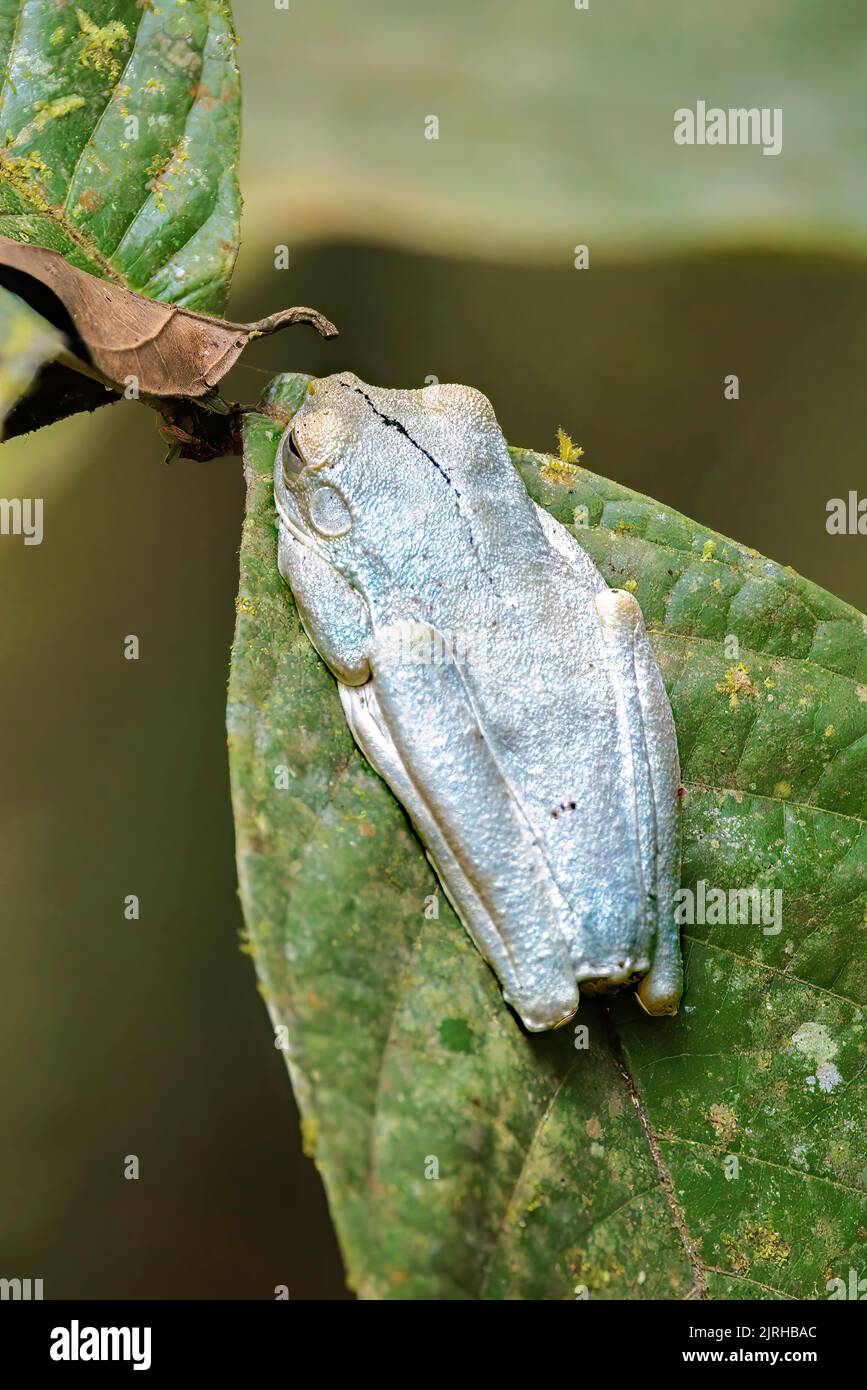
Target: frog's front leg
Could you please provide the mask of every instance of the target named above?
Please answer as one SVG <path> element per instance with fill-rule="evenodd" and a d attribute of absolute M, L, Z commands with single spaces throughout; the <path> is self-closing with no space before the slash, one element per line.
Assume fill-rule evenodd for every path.
<path fill-rule="evenodd" d="M 671 709 L 637 601 L 625 590 L 605 590 L 594 598 L 614 677 L 620 689 L 631 745 L 642 866 L 656 918 L 656 937 L 651 967 L 636 989 L 639 1004 L 651 1015 L 676 1014 L 683 987 L 680 941 L 674 913 L 675 895 L 679 882 L 679 766 L 676 733 Z"/>
<path fill-rule="evenodd" d="M 369 610 L 363 598 L 339 572 L 318 555 L 312 546 L 301 542 L 281 523 L 279 527 L 278 565 L 281 574 L 291 588 L 304 629 L 314 647 L 339 681 L 351 686 L 361 685 L 371 677 L 368 657 L 372 636 L 372 625 Z"/>

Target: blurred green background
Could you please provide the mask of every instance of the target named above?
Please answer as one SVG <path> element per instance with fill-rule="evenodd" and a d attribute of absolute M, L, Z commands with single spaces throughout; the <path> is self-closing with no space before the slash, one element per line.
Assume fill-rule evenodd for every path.
<path fill-rule="evenodd" d="M 365 14 L 349 3 L 293 3 L 288 14 L 244 0 L 235 6 L 246 91 L 243 184 L 249 205 L 230 314 L 248 320 L 290 303 L 312 303 L 338 322 L 341 338 L 325 345 L 303 328 L 253 346 L 223 389 L 229 398 L 253 401 L 275 371 L 351 369 L 374 383 L 417 387 L 428 376 L 470 382 L 489 394 L 510 442 L 547 449 L 561 423 L 585 449 L 585 463 L 775 557 L 863 609 L 867 607 L 866 539 L 826 534 L 826 500 L 867 485 L 862 351 L 867 323 L 862 184 L 851 181 L 854 119 L 848 88 L 864 50 L 865 19 L 849 4 L 809 5 L 724 6 L 702 22 L 687 4 L 576 13 L 570 5 L 386 3 Z M 240 460 L 166 466 L 150 412 L 126 403 L 2 447 L 3 495 L 45 498 L 45 543 L 0 538 L 2 596 L 2 1000 L 0 1275 L 44 1278 L 46 1297 L 271 1297 L 281 1283 L 297 1298 L 348 1296 L 317 1173 L 301 1151 L 297 1112 L 249 960 L 241 953 L 223 717 L 243 495 Z M 784 154 L 768 160 L 757 150 L 676 150 L 670 112 L 697 100 L 785 106 Z M 572 247 L 590 244 L 591 270 L 573 270 Z M 141 921 L 124 921 L 125 894 L 141 896 Z M 441 140 L 424 142 L 423 120 L 440 113 Z M 141 660 L 123 660 L 125 634 L 140 636 Z M 723 377 L 740 376 L 740 400 L 723 400 Z M 140 1181 L 123 1179 L 125 1155 L 139 1155 Z M 290 246 L 290 271 L 274 270 L 274 247 Z"/>

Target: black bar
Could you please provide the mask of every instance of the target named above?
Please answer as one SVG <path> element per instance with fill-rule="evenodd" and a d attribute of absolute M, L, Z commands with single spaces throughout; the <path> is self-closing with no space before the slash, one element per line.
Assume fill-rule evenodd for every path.
<path fill-rule="evenodd" d="M 636 1376 L 664 1374 L 676 1368 L 701 1373 L 714 1364 L 733 1370 L 760 1365 L 768 1374 L 804 1366 L 823 1375 L 856 1363 L 864 1329 L 863 1296 L 824 1301 L 668 1302 L 581 1301 L 535 1306 L 453 1303 L 376 1305 L 356 1303 L 262 1302 L 45 1302 L 5 1301 L 0 1304 L 0 1334 L 4 1364 L 18 1365 L 21 1371 L 97 1377 L 106 1366 L 114 1376 L 134 1373 L 135 1360 L 151 1379 L 182 1372 L 257 1375 L 270 1366 L 290 1374 L 309 1360 L 330 1374 L 344 1357 L 352 1371 L 400 1365 L 407 1376 L 421 1371 L 428 1384 L 439 1356 L 450 1379 L 462 1357 L 458 1345 L 471 1346 L 487 1371 L 512 1350 L 529 1353 L 539 1375 L 558 1382 L 593 1363 Z M 410 1345 L 390 1340 L 406 1328 L 420 1334 Z M 517 1370 L 523 1355 L 504 1369 Z M 95 1350 L 107 1359 L 85 1359 Z M 545 1352 L 540 1338 L 554 1338 Z"/>

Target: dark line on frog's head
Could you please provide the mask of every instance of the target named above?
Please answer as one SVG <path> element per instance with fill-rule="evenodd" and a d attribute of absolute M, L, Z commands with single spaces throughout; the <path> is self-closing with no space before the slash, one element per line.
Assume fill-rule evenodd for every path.
<path fill-rule="evenodd" d="M 364 399 L 376 415 L 387 427 L 396 429 L 406 440 L 430 462 L 455 494 L 456 498 L 460 498 L 461 494 L 459 489 L 455 486 L 445 468 L 422 446 L 411 436 L 403 424 L 395 418 L 387 415 L 378 408 L 366 393 L 358 387 L 349 385 L 338 378 L 339 382 L 345 389 L 353 391 Z"/>
<path fill-rule="evenodd" d="M 395 418 L 387 415 L 378 408 L 364 390 L 337 378 L 338 384 L 362 397 L 380 421 L 388 427 L 396 429 L 408 442 L 432 464 L 454 494 L 456 511 L 467 528 L 470 544 L 474 551 L 479 554 L 471 520 L 463 512 L 460 501 L 461 492 L 454 484 L 446 469 L 423 447 L 411 436 L 403 424 Z M 497 593 L 497 587 L 486 566 L 482 563 L 482 572 L 490 587 Z"/>

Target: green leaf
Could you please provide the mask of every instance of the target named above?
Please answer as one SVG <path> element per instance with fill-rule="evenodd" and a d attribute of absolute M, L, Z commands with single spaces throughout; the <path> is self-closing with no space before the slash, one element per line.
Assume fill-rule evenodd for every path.
<path fill-rule="evenodd" d="M 237 179 L 240 90 L 230 6 L 221 0 L 88 0 L 61 6 L 41 0 L 0 0 L 0 234 L 57 250 L 74 265 L 154 298 L 217 314 L 224 306 L 238 246 L 240 201 Z"/>
<path fill-rule="evenodd" d="M 63 348 L 64 336 L 19 298 L 0 287 L 0 425 L 30 387 L 43 364 L 54 357 Z"/>
<path fill-rule="evenodd" d="M 685 783 L 683 884 L 782 890 L 782 927 L 685 925 L 686 992 L 676 1019 L 649 1019 L 629 996 L 583 1003 L 574 1024 L 590 1029 L 586 1050 L 572 1027 L 552 1035 L 526 1036 L 502 1002 L 498 986 L 448 907 L 401 809 L 354 748 L 330 676 L 305 638 L 278 569 L 270 474 L 282 423 L 304 397 L 304 377 L 276 380 L 267 410 L 246 418 L 248 495 L 228 718 L 240 885 L 251 949 L 273 1020 L 288 1030 L 287 1060 L 302 1112 L 306 1144 L 322 1173 L 352 1285 L 365 1297 L 574 1298 L 584 1285 L 593 1298 L 826 1297 L 826 1282 L 864 1264 L 863 1051 L 864 943 L 867 902 L 867 623 L 856 611 L 784 568 L 614 483 L 542 455 L 513 449 L 512 456 L 532 495 L 570 528 L 612 584 L 633 588 L 643 607 L 677 721 Z"/>

